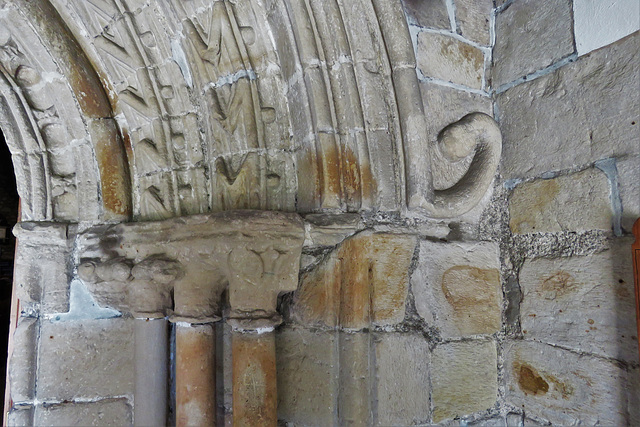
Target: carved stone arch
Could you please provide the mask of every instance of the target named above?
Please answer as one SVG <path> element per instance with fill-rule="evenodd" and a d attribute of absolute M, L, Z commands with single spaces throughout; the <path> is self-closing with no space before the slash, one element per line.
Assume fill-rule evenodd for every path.
<path fill-rule="evenodd" d="M 50 214 L 44 218 L 79 219 L 113 218 L 110 213 L 139 220 L 154 220 L 213 211 L 247 209 L 310 212 L 324 211 L 339 212 L 382 211 L 409 214 L 416 209 L 433 217 L 457 216 L 478 202 L 492 181 L 500 153 L 500 133 L 490 117 L 473 116 L 449 128 L 447 148 L 473 158 L 462 180 L 448 189 L 433 190 L 429 145 L 412 41 L 400 1 L 288 0 L 187 0 L 180 2 L 141 2 L 137 0 L 20 1 L 4 6 L 26 25 L 20 26 L 42 51 L 37 58 L 51 58 L 48 67 L 35 61 L 19 80 L 15 63 L 4 65 L 8 87 L 21 88 L 11 111 L 26 111 L 39 149 L 47 158 L 42 161 Z M 62 107 L 49 111 L 51 103 L 34 108 L 35 87 L 42 93 L 56 95 Z M 39 123 L 36 116 L 45 114 L 48 121 Z M 70 131 L 73 144 L 64 145 Z M 458 161 L 446 155 L 437 160 Z"/>
<path fill-rule="evenodd" d="M 46 1 L 24 1 L 0 2 L 0 121 L 13 156 L 19 193 L 22 199 L 22 215 L 25 220 L 121 220 L 129 218 L 131 213 L 129 174 L 123 145 L 105 92 L 98 76 L 80 47 L 50 3 Z"/>

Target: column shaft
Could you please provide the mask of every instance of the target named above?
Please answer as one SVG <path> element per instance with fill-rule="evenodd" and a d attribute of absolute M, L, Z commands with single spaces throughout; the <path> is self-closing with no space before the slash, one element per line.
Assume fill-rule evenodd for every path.
<path fill-rule="evenodd" d="M 168 397 L 168 322 L 164 319 L 135 319 L 135 383 L 134 406 L 134 426 L 162 426 L 166 425 Z"/>

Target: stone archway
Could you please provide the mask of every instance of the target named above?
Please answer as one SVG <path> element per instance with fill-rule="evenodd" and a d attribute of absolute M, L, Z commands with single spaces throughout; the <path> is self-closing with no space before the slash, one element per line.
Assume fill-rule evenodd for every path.
<path fill-rule="evenodd" d="M 417 76 L 413 44 L 400 1 L 206 1 L 196 0 L 150 3 L 135 0 L 49 1 L 0 1 L 0 125 L 7 130 L 23 204 L 23 222 L 18 230 L 21 283 L 18 328 L 25 354 L 37 347 L 43 330 L 54 331 L 60 320 L 93 320 L 123 315 L 143 319 L 176 315 L 192 329 L 222 317 L 221 291 L 228 288 L 231 312 L 239 304 L 237 316 L 227 316 L 242 342 L 267 327 L 267 359 L 273 359 L 277 292 L 294 290 L 306 228 L 335 242 L 366 227 L 349 223 L 356 215 L 427 219 L 461 215 L 479 202 L 491 184 L 499 161 L 502 138 L 493 119 L 482 113 L 472 113 L 442 130 L 436 141 L 429 137 Z M 165 259 L 175 229 L 184 228 L 198 234 L 202 223 L 221 228 L 237 219 L 231 234 L 209 239 L 210 246 L 222 245 L 230 235 L 251 238 L 233 251 L 246 269 L 233 274 L 214 269 L 217 279 L 188 290 L 182 312 L 176 308 L 184 296 L 161 286 L 176 283 L 140 271 L 170 270 L 178 255 Z M 259 245 L 286 220 L 296 224 L 290 271 L 268 289 L 271 300 L 266 308 L 252 300 L 248 276 L 259 271 L 261 279 L 275 274 L 267 265 L 288 252 Z M 135 244 L 128 253 L 121 253 L 124 239 L 114 229 L 150 230 L 165 237 L 154 240 L 158 249 L 143 256 L 144 244 Z M 19 366 L 13 379 L 16 401 L 25 407 L 35 405 L 35 373 L 21 372 Z M 431 155 L 437 151 L 439 161 L 462 165 L 447 190 L 433 188 Z M 163 300 L 156 311 L 139 310 L 121 300 L 130 293 Z M 254 213 L 244 223 L 240 212 L 228 217 L 209 213 L 239 209 L 287 212 L 291 215 Z M 100 254 L 87 255 L 79 242 L 92 233 L 100 242 Z M 295 213 L 332 214 L 330 223 L 301 222 Z M 414 240 L 397 243 L 404 258 L 412 258 Z M 263 214 L 269 227 L 253 236 L 250 229 Z M 370 292 L 364 288 L 349 297 L 364 301 Z M 52 400 L 57 404 L 75 394 L 69 389 Z M 273 395 L 265 419 L 275 422 Z M 100 305 L 98 311 L 85 311 L 77 302 Z M 216 298 L 197 300 L 216 285 Z M 189 314 L 202 301 L 210 312 Z M 356 314 L 365 318 L 372 309 L 367 302 Z M 368 344 L 362 344 L 343 359 L 355 358 Z M 343 267 L 360 278 L 367 269 Z M 159 337 L 159 362 L 168 341 Z M 352 262 L 372 262 L 368 252 Z M 355 422 L 366 416 L 355 412 L 348 416 Z M 368 236 L 362 245 L 375 253 Z M 117 291 L 110 298 L 104 296 L 110 286 Z M 140 372 L 146 360 L 143 355 L 136 365 Z M 131 220 L 149 225 L 119 225 Z"/>

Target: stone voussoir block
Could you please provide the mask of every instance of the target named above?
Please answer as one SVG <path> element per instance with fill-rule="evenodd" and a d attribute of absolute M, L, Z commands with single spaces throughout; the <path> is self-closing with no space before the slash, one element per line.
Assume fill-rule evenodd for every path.
<path fill-rule="evenodd" d="M 438 243 L 423 241 L 420 245 L 420 252 L 418 265 L 411 278 L 418 313 L 431 325 L 438 327 L 444 337 L 456 337 L 480 334 L 490 334 L 500 331 L 501 324 L 502 291 L 500 277 L 499 249 L 497 243 Z"/>

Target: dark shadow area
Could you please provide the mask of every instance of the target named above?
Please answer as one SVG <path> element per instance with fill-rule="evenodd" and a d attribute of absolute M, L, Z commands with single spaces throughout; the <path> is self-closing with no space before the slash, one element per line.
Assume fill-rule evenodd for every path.
<path fill-rule="evenodd" d="M 15 239 L 11 231 L 18 219 L 18 209 L 19 199 L 16 188 L 15 176 L 10 152 L 0 129 L 0 370 L 0 390 L 1 402 L 4 402 L 8 342 L 10 321 L 11 299 L 15 245 Z"/>

